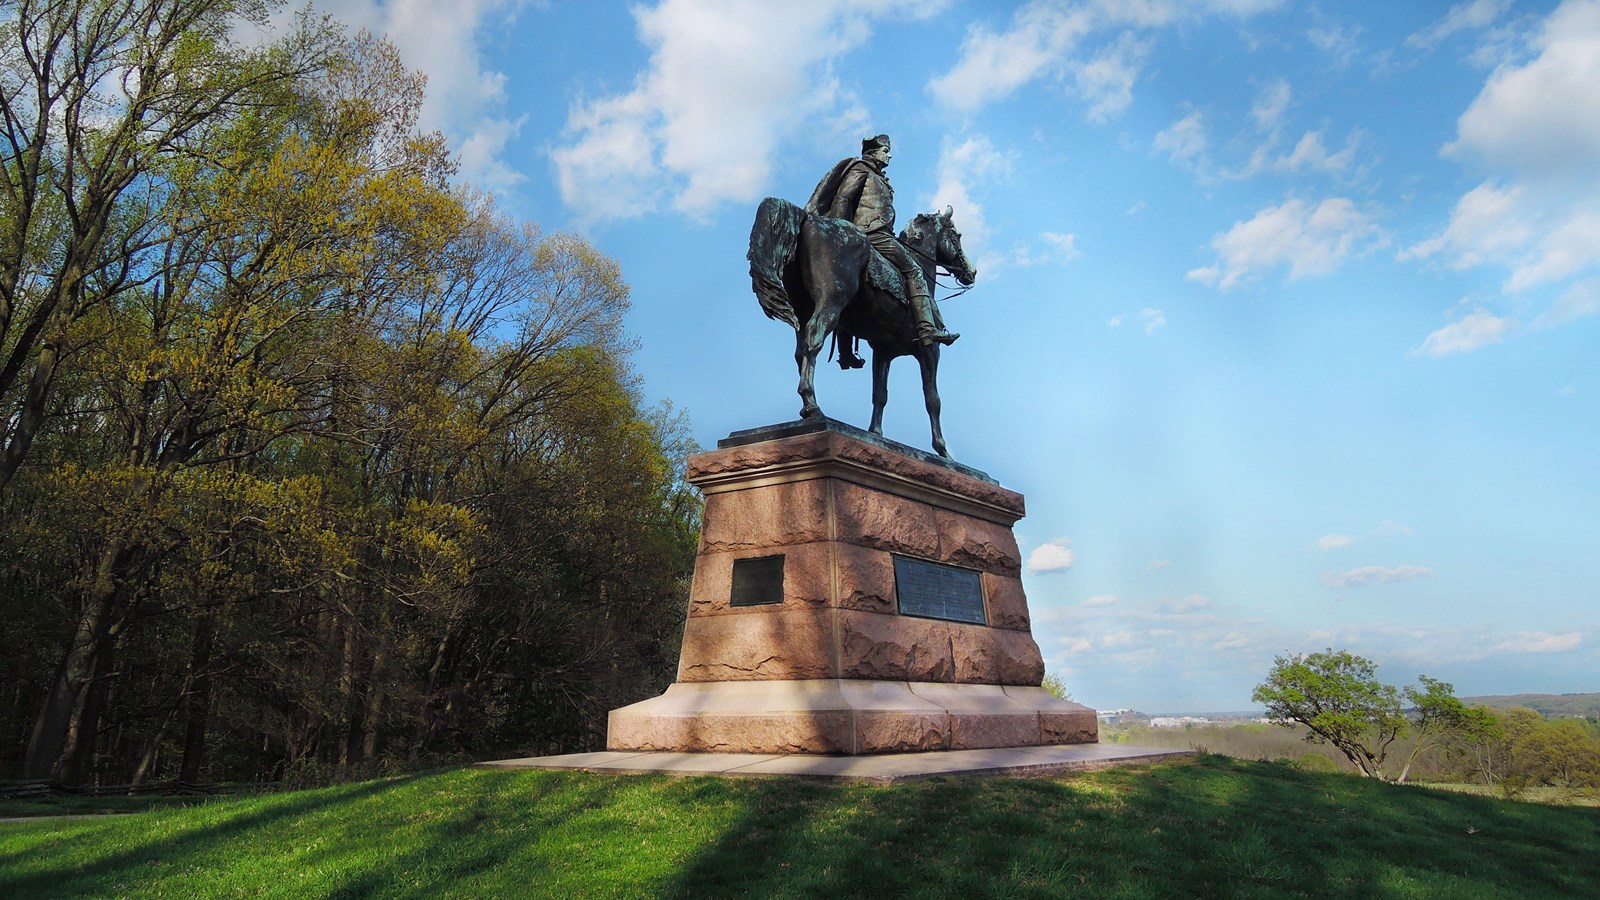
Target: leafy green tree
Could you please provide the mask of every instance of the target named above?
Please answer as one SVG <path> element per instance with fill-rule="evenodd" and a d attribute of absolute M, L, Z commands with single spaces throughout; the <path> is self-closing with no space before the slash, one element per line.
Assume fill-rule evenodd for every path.
<path fill-rule="evenodd" d="M 1400 691 L 1377 680 L 1375 665 L 1369 660 L 1345 651 L 1328 650 L 1320 653 L 1277 657 L 1267 679 L 1253 690 L 1252 700 L 1265 706 L 1267 715 L 1284 723 L 1298 722 L 1308 729 L 1306 741 L 1330 743 L 1355 765 L 1364 777 L 1388 780 L 1382 768 L 1391 745 L 1408 724 L 1401 710 Z"/>
<path fill-rule="evenodd" d="M 1424 752 L 1448 745 L 1455 746 L 1472 743 L 1492 736 L 1498 730 L 1493 716 L 1483 707 L 1469 708 L 1455 697 L 1453 684 L 1419 675 L 1420 688 L 1408 685 L 1402 693 L 1410 708 L 1411 724 L 1416 736 L 1396 781 L 1402 784 L 1406 781 L 1413 765 Z"/>
<path fill-rule="evenodd" d="M 1074 698 L 1068 690 L 1064 679 L 1057 673 L 1048 673 L 1044 676 L 1041 686 L 1051 695 L 1064 700 L 1076 702 Z"/>

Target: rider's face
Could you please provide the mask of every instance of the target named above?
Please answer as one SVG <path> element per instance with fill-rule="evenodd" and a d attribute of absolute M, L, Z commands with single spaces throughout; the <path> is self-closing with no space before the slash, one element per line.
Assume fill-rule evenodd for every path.
<path fill-rule="evenodd" d="M 880 167 L 886 167 L 890 161 L 891 155 L 889 146 L 878 146 L 869 150 L 866 155 L 868 159 L 872 160 L 878 163 Z"/>

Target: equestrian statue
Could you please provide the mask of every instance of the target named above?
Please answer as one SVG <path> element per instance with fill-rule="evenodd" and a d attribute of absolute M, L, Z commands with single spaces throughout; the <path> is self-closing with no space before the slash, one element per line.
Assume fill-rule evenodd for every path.
<path fill-rule="evenodd" d="M 893 191 L 884 172 L 890 158 L 890 138 L 883 134 L 863 140 L 861 157 L 842 160 L 820 181 L 804 210 L 780 198 L 767 197 L 758 207 L 748 251 L 753 288 L 767 316 L 790 324 L 797 332 L 795 357 L 799 372 L 803 419 L 823 416 L 814 392 L 815 362 L 830 334 L 835 337 L 842 369 L 862 367 L 853 345 L 864 339 L 872 349 L 873 411 L 869 431 L 881 436 L 890 362 L 901 356 L 914 356 L 920 365 L 925 402 L 931 423 L 933 448 L 941 457 L 950 457 L 941 429 L 937 373 L 940 351 L 960 336 L 945 329 L 933 293 L 937 269 L 942 267 L 966 289 L 978 275 L 965 256 L 960 235 L 951 222 L 953 209 L 917 215 L 896 238 L 894 234 Z"/>

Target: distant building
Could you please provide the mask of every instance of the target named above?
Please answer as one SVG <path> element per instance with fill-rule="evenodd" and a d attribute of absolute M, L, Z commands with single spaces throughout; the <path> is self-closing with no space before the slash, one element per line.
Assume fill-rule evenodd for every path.
<path fill-rule="evenodd" d="M 1152 717 L 1150 721 L 1151 728 L 1184 728 L 1193 725 L 1207 725 L 1212 723 L 1209 718 L 1201 716 L 1184 716 L 1172 717 Z"/>

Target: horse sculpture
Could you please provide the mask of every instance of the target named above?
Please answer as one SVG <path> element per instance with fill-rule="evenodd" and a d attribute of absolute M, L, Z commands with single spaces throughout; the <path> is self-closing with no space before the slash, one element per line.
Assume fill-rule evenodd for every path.
<path fill-rule="evenodd" d="M 941 404 L 937 384 L 940 345 L 919 343 L 914 315 L 904 300 L 899 273 L 873 250 L 864 233 L 851 222 L 811 214 L 784 199 L 769 197 L 761 202 L 752 229 L 748 256 L 754 290 L 767 316 L 787 323 L 796 330 L 796 358 L 803 419 L 823 416 L 813 391 L 816 360 L 829 336 L 840 328 L 867 341 L 872 350 L 873 410 L 869 431 L 881 436 L 890 364 L 900 356 L 913 356 L 919 361 L 926 408 L 930 419 L 933 449 L 942 457 L 950 458 L 940 423 Z M 937 267 L 943 267 L 964 287 L 976 281 L 976 269 L 967 261 L 949 206 L 943 212 L 919 214 L 903 230 L 899 239 L 919 262 L 931 296 Z"/>

